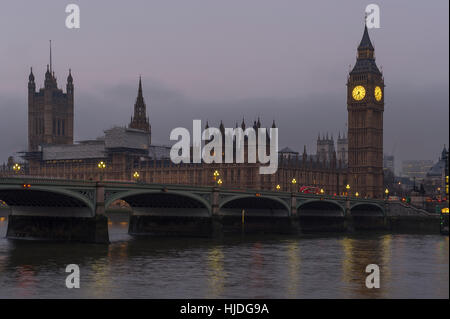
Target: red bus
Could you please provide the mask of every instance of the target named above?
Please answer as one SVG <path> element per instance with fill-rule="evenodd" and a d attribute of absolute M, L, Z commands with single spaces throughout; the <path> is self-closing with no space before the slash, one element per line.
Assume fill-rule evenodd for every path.
<path fill-rule="evenodd" d="M 320 194 L 320 188 L 313 186 L 303 186 L 298 190 L 302 193 L 309 194 Z"/>

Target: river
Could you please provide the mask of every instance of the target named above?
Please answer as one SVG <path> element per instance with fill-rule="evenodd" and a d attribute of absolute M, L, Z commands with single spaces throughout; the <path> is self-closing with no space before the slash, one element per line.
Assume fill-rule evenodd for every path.
<path fill-rule="evenodd" d="M 244 235 L 228 236 L 223 239 L 189 238 L 134 238 L 127 235 L 128 221 L 123 218 L 114 218 L 109 224 L 111 245 L 23 241 L 5 239 L 7 218 L 0 218 L 0 298 L 333 298 L 449 298 L 449 237 L 440 235 L 368 233 L 289 236 L 264 235 L 252 236 Z M 68 264 L 78 264 L 80 271 L 80 289 L 67 289 L 65 282 L 68 275 L 65 271 Z M 377 264 L 380 269 L 380 288 L 366 289 L 367 264 Z"/>

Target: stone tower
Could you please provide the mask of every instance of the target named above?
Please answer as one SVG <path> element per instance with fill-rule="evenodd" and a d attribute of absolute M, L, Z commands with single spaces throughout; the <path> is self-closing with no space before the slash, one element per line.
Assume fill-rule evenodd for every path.
<path fill-rule="evenodd" d="M 39 145 L 46 144 L 73 144 L 74 101 L 74 91 L 73 80 L 70 69 L 67 80 L 66 93 L 63 93 L 62 89 L 58 89 L 56 78 L 52 69 L 51 60 L 51 48 L 50 50 L 50 65 L 47 65 L 47 70 L 45 74 L 44 88 L 36 92 L 35 79 L 31 68 L 29 77 L 28 88 L 28 150 L 31 152 L 39 150 Z"/>
<path fill-rule="evenodd" d="M 337 142 L 337 159 L 339 162 L 340 160 L 342 165 L 347 165 L 348 161 L 348 140 L 344 133 L 344 135 L 342 137 L 339 132 L 339 134 Z"/>
<path fill-rule="evenodd" d="M 333 158 L 333 154 L 335 151 L 334 140 L 333 136 L 329 137 L 327 132 L 326 137 L 324 135 L 321 139 L 320 134 L 319 135 L 317 141 L 317 155 L 319 159 L 319 161 L 331 162 Z"/>
<path fill-rule="evenodd" d="M 137 129 L 145 131 L 149 133 L 151 133 L 151 128 L 149 123 L 149 119 L 146 115 L 146 105 L 143 96 L 141 78 L 140 76 L 139 81 L 138 94 L 134 107 L 134 116 L 131 117 L 131 121 L 129 125 L 129 128 Z"/>
<path fill-rule="evenodd" d="M 348 131 L 348 163 L 349 175 L 348 182 L 352 193 L 358 192 L 363 196 L 367 196 L 375 198 L 382 198 L 383 194 L 383 123 L 384 101 L 384 79 L 375 62 L 374 48 L 371 42 L 366 24 L 365 26 L 363 36 L 358 48 L 357 60 L 355 65 L 348 77 L 347 87 Z"/>

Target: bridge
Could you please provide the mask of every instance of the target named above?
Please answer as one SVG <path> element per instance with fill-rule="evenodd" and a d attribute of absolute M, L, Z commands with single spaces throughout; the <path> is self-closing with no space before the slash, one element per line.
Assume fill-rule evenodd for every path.
<path fill-rule="evenodd" d="M 250 232 L 254 231 L 292 233 L 301 230 L 316 229 L 320 230 L 346 228 L 355 225 L 369 226 L 375 223 L 383 225 L 386 214 L 387 203 L 379 200 L 337 196 L 308 194 L 292 192 L 251 190 L 247 189 L 231 189 L 224 187 L 195 187 L 186 185 L 166 184 L 146 184 L 135 182 L 99 181 L 77 181 L 54 179 L 17 177 L 0 179 L 0 200 L 5 204 L 8 216 L 8 225 L 7 238 L 40 238 L 82 241 L 104 243 L 108 242 L 108 232 L 106 210 L 117 200 L 123 200 L 129 204 L 132 210 L 129 226 L 129 234 L 144 234 L 210 236 L 230 232 L 241 231 Z"/>

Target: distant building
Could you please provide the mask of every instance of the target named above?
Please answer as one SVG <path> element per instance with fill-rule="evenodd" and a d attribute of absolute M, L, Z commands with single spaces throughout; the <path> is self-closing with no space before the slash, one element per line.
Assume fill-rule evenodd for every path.
<path fill-rule="evenodd" d="M 404 160 L 402 163 L 402 175 L 408 177 L 412 180 L 415 178 L 416 182 L 420 183 L 425 179 L 426 175 L 433 165 L 434 164 L 432 160 Z"/>
<path fill-rule="evenodd" d="M 330 162 L 334 160 L 335 157 L 338 162 L 340 161 L 342 166 L 346 166 L 348 162 L 348 140 L 345 134 L 341 137 L 340 131 L 339 133 L 336 145 L 332 134 L 330 138 L 328 134 L 320 136 L 320 134 L 318 135 L 317 144 L 316 155 L 319 161 L 324 162 Z"/>
<path fill-rule="evenodd" d="M 347 165 L 348 163 L 348 140 L 346 135 L 344 134 L 341 138 L 340 131 L 339 133 L 337 143 L 337 159 L 339 162 L 340 160 L 342 164 Z"/>
<path fill-rule="evenodd" d="M 288 147 L 285 147 L 279 151 L 279 155 L 282 157 L 287 159 L 291 157 L 293 158 L 299 155 L 299 153 L 295 151 Z"/>
<path fill-rule="evenodd" d="M 394 161 L 395 159 L 393 155 L 384 155 L 383 160 L 383 166 L 384 170 L 389 170 L 393 173 L 395 174 L 395 163 Z"/>
<path fill-rule="evenodd" d="M 326 137 L 324 136 L 320 137 L 320 133 L 317 140 L 317 154 L 319 161 L 324 162 L 330 162 L 333 158 L 333 156 L 336 156 L 334 140 L 333 136 L 329 137 L 328 133 L 327 132 Z"/>
<path fill-rule="evenodd" d="M 445 196 L 445 184 L 446 174 L 445 170 L 446 166 L 446 163 L 448 159 L 448 151 L 445 145 L 438 160 L 428 171 L 424 179 L 424 186 L 427 193 L 440 196 Z"/>

